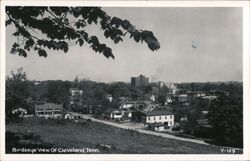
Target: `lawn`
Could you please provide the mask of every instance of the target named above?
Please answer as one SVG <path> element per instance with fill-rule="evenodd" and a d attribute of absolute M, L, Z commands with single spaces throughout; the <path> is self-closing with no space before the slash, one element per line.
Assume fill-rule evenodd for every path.
<path fill-rule="evenodd" d="M 48 143 L 54 147 L 73 148 L 95 148 L 101 144 L 108 145 L 112 147 L 111 149 L 100 149 L 99 153 L 133 154 L 222 154 L 219 146 L 208 145 L 204 145 L 188 142 L 170 139 L 144 134 L 134 131 L 122 129 L 107 125 L 95 122 L 91 122 L 88 124 L 78 124 L 67 122 L 63 124 L 53 123 L 42 124 L 41 121 L 36 118 L 26 118 L 23 122 L 17 123 L 8 123 L 6 126 L 6 131 L 18 133 L 27 133 L 27 131 L 35 135 L 39 135 L 44 143 Z M 242 153 L 241 149 L 240 151 L 236 151 L 236 153 Z"/>

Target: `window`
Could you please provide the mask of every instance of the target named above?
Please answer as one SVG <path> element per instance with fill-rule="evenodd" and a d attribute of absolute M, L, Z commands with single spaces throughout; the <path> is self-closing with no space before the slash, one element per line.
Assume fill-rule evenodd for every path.
<path fill-rule="evenodd" d="M 155 121 L 155 116 L 154 119 Z"/>
<path fill-rule="evenodd" d="M 170 115 L 170 119 L 172 119 L 172 115 Z"/>
<path fill-rule="evenodd" d="M 161 120 L 161 116 L 159 116 L 159 120 Z"/>
<path fill-rule="evenodd" d="M 148 117 L 148 120 L 150 120 L 150 117 Z"/>
<path fill-rule="evenodd" d="M 165 119 L 167 119 L 167 116 L 165 116 Z"/>

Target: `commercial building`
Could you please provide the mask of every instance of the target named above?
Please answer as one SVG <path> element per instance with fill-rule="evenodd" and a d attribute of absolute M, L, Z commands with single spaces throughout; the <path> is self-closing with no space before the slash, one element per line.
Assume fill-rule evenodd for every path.
<path fill-rule="evenodd" d="M 144 122 L 146 124 L 150 124 L 161 123 L 168 126 L 174 126 L 174 114 L 173 114 L 168 111 L 146 111 L 148 112 L 143 112 L 142 117 L 142 122 Z"/>
<path fill-rule="evenodd" d="M 147 86 L 149 83 L 149 78 L 144 75 L 140 74 L 142 75 L 140 75 L 137 77 L 131 77 L 131 85 L 134 86 Z"/>
<path fill-rule="evenodd" d="M 37 105 L 35 105 L 35 114 L 39 117 L 46 117 L 44 118 L 53 117 L 60 117 L 62 116 L 63 106 L 62 104 L 46 103 L 45 104 Z"/>

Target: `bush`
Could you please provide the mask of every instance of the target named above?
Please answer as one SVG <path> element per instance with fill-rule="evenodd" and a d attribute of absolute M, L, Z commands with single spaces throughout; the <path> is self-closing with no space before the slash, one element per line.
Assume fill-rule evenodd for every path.
<path fill-rule="evenodd" d="M 181 130 L 180 126 L 174 126 L 172 129 L 172 131 L 180 131 Z"/>

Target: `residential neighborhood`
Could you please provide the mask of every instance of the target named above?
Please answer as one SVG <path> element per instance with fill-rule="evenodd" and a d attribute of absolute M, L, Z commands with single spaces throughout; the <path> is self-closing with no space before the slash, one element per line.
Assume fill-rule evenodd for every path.
<path fill-rule="evenodd" d="M 17 116 L 22 118 L 33 117 L 48 120 L 69 120 L 79 124 L 86 123 L 86 120 L 90 121 L 97 120 L 104 123 L 110 122 L 111 124 L 119 127 L 123 127 L 127 129 L 142 130 L 146 130 L 158 133 L 163 133 L 183 137 L 192 137 L 201 140 L 207 140 L 211 139 L 212 135 L 213 124 L 209 120 L 211 105 L 215 103 L 220 97 L 230 97 L 230 92 L 232 96 L 232 91 L 225 91 L 234 89 L 230 88 L 234 85 L 235 91 L 241 83 L 234 83 L 222 83 L 184 84 L 171 83 L 162 81 L 154 82 L 150 82 L 148 77 L 142 74 L 137 77 L 131 77 L 131 83 L 120 82 L 108 84 L 82 80 L 77 76 L 71 82 L 67 82 L 67 88 L 60 86 L 57 87 L 53 86 L 53 95 L 48 94 L 46 97 L 41 94 L 42 91 L 37 90 L 38 86 L 42 86 L 43 82 L 38 83 L 34 82 L 36 88 L 34 96 L 27 99 L 27 104 L 29 112 L 23 108 L 24 112 Z M 12 113 L 17 113 L 20 109 L 12 109 Z M 209 85 L 208 89 L 203 88 Z"/>
<path fill-rule="evenodd" d="M 246 34 L 244 28 L 247 6 L 243 2 L 234 7 L 235 3 L 231 4 L 188 3 L 147 2 L 126 4 L 118 2 L 114 5 L 109 2 L 95 3 L 91 6 L 87 1 L 67 3 L 53 2 L 54 6 L 46 1 L 41 6 L 37 5 L 32 6 L 17 2 L 4 1 L 2 10 L 5 23 L 2 23 L 4 29 L 1 57 L 2 70 L 1 71 L 1 94 L 1 107 L 4 112 L 1 122 L 4 122 L 1 147 L 5 146 L 3 157 L 11 158 L 13 154 L 56 154 L 159 154 L 164 159 L 172 159 L 164 154 L 221 154 L 222 158 L 226 154 L 241 154 L 247 156 L 246 140 L 247 108 L 249 101 L 243 100 L 249 96 L 248 89 L 248 79 L 245 73 L 248 66 L 247 54 L 243 54 L 243 41 Z M 90 155 L 79 160 L 100 159 L 101 155 Z M 117 159 L 118 155 L 104 155 L 112 160 Z M 133 160 L 135 156 L 131 155 L 128 159 Z M 158 159 L 152 155 L 148 159 Z M 186 159 L 184 155 L 178 159 Z"/>

